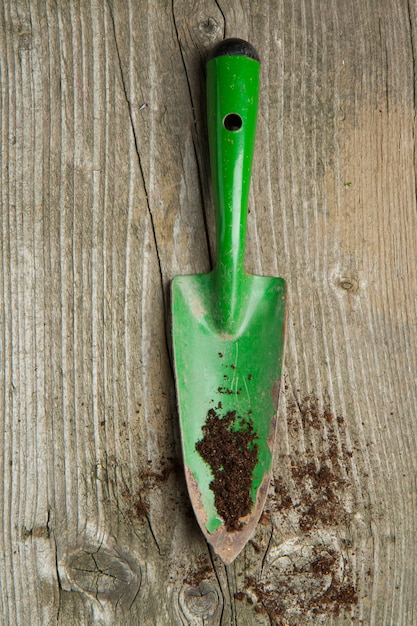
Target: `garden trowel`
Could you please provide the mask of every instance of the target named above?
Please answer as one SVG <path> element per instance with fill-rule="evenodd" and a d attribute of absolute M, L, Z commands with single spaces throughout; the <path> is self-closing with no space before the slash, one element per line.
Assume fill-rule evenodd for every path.
<path fill-rule="evenodd" d="M 286 290 L 284 278 L 249 275 L 244 264 L 248 199 L 258 105 L 260 62 L 256 50 L 248 43 L 239 39 L 227 39 L 218 44 L 207 63 L 207 107 L 210 159 L 216 216 L 217 247 L 215 267 L 208 274 L 175 277 L 172 284 L 173 347 L 183 453 L 188 489 L 196 517 L 207 540 L 226 564 L 231 563 L 254 532 L 262 512 L 270 481 L 284 345 Z"/>

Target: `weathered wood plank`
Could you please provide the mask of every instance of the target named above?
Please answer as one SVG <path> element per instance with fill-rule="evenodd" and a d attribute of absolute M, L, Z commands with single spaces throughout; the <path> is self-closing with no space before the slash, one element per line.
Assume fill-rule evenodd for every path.
<path fill-rule="evenodd" d="M 417 299 L 415 102 L 417 10 L 405 0 L 340 3 L 330 0 L 262 2 L 151 2 L 80 0 L 73 2 L 4 1 L 0 12 L 1 214 L 1 397 L 3 435 L 0 439 L 0 496 L 3 506 L 0 524 L 0 611 L 3 624 L 337 624 L 350 623 L 410 625 L 416 623 L 416 395 Z M 254 43 L 262 58 L 262 93 L 248 227 L 247 267 L 254 273 L 285 276 L 289 289 L 288 339 L 273 482 L 266 510 L 255 536 L 233 566 L 226 569 L 209 550 L 193 519 L 183 479 L 170 347 L 169 282 L 175 274 L 208 271 L 214 257 L 214 228 L 204 115 L 204 61 L 207 50 L 223 36 L 240 36 Z"/>

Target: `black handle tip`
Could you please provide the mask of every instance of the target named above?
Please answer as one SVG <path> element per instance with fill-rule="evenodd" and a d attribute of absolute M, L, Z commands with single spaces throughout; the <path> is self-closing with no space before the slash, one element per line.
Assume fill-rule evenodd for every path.
<path fill-rule="evenodd" d="M 260 62 L 259 56 L 255 48 L 251 44 L 244 40 L 237 38 L 230 38 L 221 41 L 214 47 L 209 56 L 209 60 L 216 57 L 225 56 L 245 56 Z"/>

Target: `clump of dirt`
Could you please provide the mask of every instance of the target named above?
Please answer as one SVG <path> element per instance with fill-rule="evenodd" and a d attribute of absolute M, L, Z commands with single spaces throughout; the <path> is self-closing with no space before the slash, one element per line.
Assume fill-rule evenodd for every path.
<path fill-rule="evenodd" d="M 253 504 L 251 494 L 252 474 L 257 462 L 258 445 L 255 441 L 258 435 L 254 430 L 252 420 L 238 416 L 236 411 L 229 411 L 223 416 L 217 413 L 214 409 L 209 409 L 203 429 L 203 438 L 195 444 L 196 449 L 204 460 L 211 468 L 214 478 L 209 487 L 214 493 L 216 510 L 223 519 L 227 531 L 236 531 L 241 529 L 240 519 L 249 513 Z"/>

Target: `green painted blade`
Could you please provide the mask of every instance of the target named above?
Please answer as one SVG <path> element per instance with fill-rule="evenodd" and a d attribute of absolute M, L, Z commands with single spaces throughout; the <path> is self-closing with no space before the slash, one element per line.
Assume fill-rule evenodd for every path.
<path fill-rule="evenodd" d="M 227 564 L 233 560 L 254 531 L 263 507 L 270 479 L 284 344 L 286 287 L 284 279 L 248 275 L 244 266 L 247 208 L 256 126 L 260 66 L 256 53 L 251 45 L 236 39 L 223 41 L 207 64 L 207 106 L 210 156 L 216 212 L 217 236 L 217 256 L 215 268 L 208 274 L 175 277 L 172 284 L 172 312 L 174 357 L 183 452 L 188 488 L 197 519 L 207 539 Z"/>

